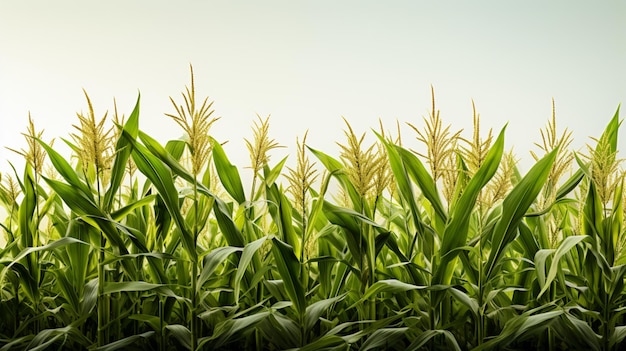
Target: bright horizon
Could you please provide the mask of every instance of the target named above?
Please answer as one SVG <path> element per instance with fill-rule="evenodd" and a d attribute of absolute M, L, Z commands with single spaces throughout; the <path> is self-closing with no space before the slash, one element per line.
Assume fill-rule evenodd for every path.
<path fill-rule="evenodd" d="M 619 1 L 597 2 L 568 1 L 509 3 L 487 1 L 430 3 L 423 1 L 372 2 L 302 2 L 273 1 L 268 3 L 188 2 L 174 4 L 158 1 L 88 3 L 74 1 L 34 2 L 1 2 L 0 8 L 0 172 L 9 171 L 7 160 L 20 165 L 20 157 L 4 148 L 25 148 L 23 136 L 30 111 L 38 130 L 45 129 L 44 140 L 69 138 L 77 121 L 76 113 L 88 109 L 82 90 L 87 90 L 99 119 L 107 110 L 112 117 L 114 97 L 120 114 L 129 115 L 141 91 L 140 128 L 162 142 L 182 136 L 182 130 L 163 114 L 173 112 L 169 97 L 181 102 L 181 92 L 189 82 L 189 63 L 194 67 L 197 96 L 214 101 L 215 115 L 221 117 L 211 132 L 218 141 L 229 141 L 225 148 L 232 162 L 242 169 L 250 164 L 243 138 L 251 138 L 255 117 L 271 115 L 270 136 L 285 147 L 272 154 L 272 163 L 290 154 L 289 164 L 295 161 L 295 142 L 308 130 L 308 145 L 338 157 L 336 142 L 344 142 L 344 116 L 358 135 L 377 128 L 380 118 L 386 129 L 395 132 L 396 121 L 401 122 L 403 143 L 410 148 L 421 147 L 406 122 L 422 127 L 431 105 L 431 84 L 443 122 L 472 136 L 472 99 L 480 115 L 483 138 L 490 127 L 496 135 L 507 122 L 506 150 L 513 148 L 523 167 L 533 163 L 530 155 L 552 113 L 551 98 L 555 99 L 558 130 L 569 129 L 573 132 L 575 151 L 599 136 L 620 103 L 626 102 L 626 3 Z M 620 150 L 626 146 L 621 128 Z M 68 150 L 59 139 L 54 146 Z"/>

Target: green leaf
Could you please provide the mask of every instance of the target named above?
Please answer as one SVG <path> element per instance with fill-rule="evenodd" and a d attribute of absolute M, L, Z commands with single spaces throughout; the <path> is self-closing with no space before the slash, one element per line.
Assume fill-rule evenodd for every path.
<path fill-rule="evenodd" d="M 128 317 L 129 319 L 144 322 L 156 331 L 160 331 L 160 325 L 161 321 L 159 317 L 159 316 L 152 315 L 146 314 L 133 314 Z"/>
<path fill-rule="evenodd" d="M 87 318 L 92 312 L 96 305 L 98 298 L 98 278 L 94 278 L 86 283 L 84 286 L 83 300 L 81 302 L 81 314 Z"/>
<path fill-rule="evenodd" d="M 127 254 L 126 244 L 120 236 L 116 228 L 105 213 L 93 202 L 93 200 L 86 196 L 80 191 L 70 185 L 54 180 L 42 177 L 46 182 L 63 200 L 74 212 L 81 216 L 81 219 L 88 223 L 95 228 L 101 231 L 112 244 L 117 254 Z M 125 267 L 131 269 L 130 265 Z"/>
<path fill-rule="evenodd" d="M 150 283 L 143 281 L 125 281 L 123 282 L 107 282 L 104 287 L 104 294 L 110 294 L 122 292 L 137 292 L 154 290 L 165 286 L 162 284 L 158 284 Z"/>
<path fill-rule="evenodd" d="M 537 278 L 539 286 L 543 289 L 546 284 L 546 263 L 549 256 L 555 251 L 552 249 L 543 249 L 537 251 L 534 257 L 535 268 L 537 273 Z"/>
<path fill-rule="evenodd" d="M 152 154 L 156 156 L 171 169 L 172 172 L 186 180 L 192 184 L 196 181 L 195 180 L 192 175 L 187 172 L 184 167 L 179 164 L 179 160 L 185 148 L 185 142 L 178 140 L 167 142 L 166 147 L 161 146 L 156 140 L 139 130 L 139 138 L 144 145 Z M 136 143 L 134 139 L 130 139 L 132 145 L 134 146 Z"/>
<path fill-rule="evenodd" d="M 237 167 L 232 164 L 228 159 L 220 143 L 213 139 L 213 145 L 212 154 L 218 176 L 225 190 L 240 204 L 244 203 L 246 201 L 241 179 Z"/>
<path fill-rule="evenodd" d="M 344 166 L 341 162 L 330 156 L 320 151 L 311 148 L 307 146 L 307 147 L 320 161 L 324 165 L 331 175 L 337 179 L 350 198 L 357 211 L 361 211 L 361 198 L 348 176 L 344 171 Z"/>
<path fill-rule="evenodd" d="M 617 152 L 619 129 L 620 124 L 621 126 L 621 122 L 619 119 L 619 114 L 620 106 L 618 106 L 614 115 L 606 127 L 601 136 L 600 139 L 606 139 L 610 146 L 610 150 L 613 154 L 613 163 L 615 160 L 615 153 Z M 599 151 L 600 144 L 596 150 Z"/>
<path fill-rule="evenodd" d="M 492 246 L 488 260 L 486 264 L 486 278 L 488 282 L 494 270 L 494 269 L 503 255 L 508 244 L 514 240 L 517 231 L 517 227 L 543 187 L 549 175 L 550 170 L 557 154 L 557 148 L 536 163 L 506 197 L 503 202 L 502 207 L 502 214 L 495 227 L 492 232 L 491 240 Z"/>
<path fill-rule="evenodd" d="M 563 319 L 564 323 L 556 324 L 557 330 L 560 326 L 565 328 L 563 334 L 568 336 L 567 343 L 573 347 L 581 347 L 585 344 L 588 350 L 598 351 L 602 350 L 601 343 L 601 336 L 595 333 L 591 327 L 587 322 L 575 317 L 569 313 L 566 313 Z"/>
<path fill-rule="evenodd" d="M 188 229 L 180 210 L 177 190 L 174 184 L 173 176 L 169 168 L 163 162 L 153 155 L 142 145 L 135 143 L 132 154 L 133 158 L 137 167 L 154 185 L 157 189 L 168 211 L 181 231 L 183 244 L 188 254 L 190 255 L 192 262 L 197 262 L 198 256 L 193 235 Z"/>
<path fill-rule="evenodd" d="M 578 169 L 557 191 L 555 199 L 557 201 L 563 198 L 577 187 L 580 182 L 584 177 L 584 172 L 580 169 Z"/>
<path fill-rule="evenodd" d="M 409 328 L 405 327 L 398 328 L 385 328 L 377 330 L 368 337 L 359 350 L 362 351 L 368 351 L 374 349 L 380 348 L 389 349 L 400 339 L 404 337 Z"/>
<path fill-rule="evenodd" d="M 610 338 L 610 343 L 612 347 L 621 344 L 626 337 L 626 326 L 616 326 L 615 329 Z"/>
<path fill-rule="evenodd" d="M 534 217 L 543 215 L 547 213 L 551 210 L 553 206 L 563 201 L 568 194 L 576 188 L 585 176 L 585 174 L 582 169 L 579 168 L 561 187 L 559 187 L 556 193 L 554 202 L 544 208 L 542 211 L 530 213 L 527 214 L 526 217 Z"/>
<path fill-rule="evenodd" d="M 218 197 L 213 194 L 201 183 L 197 183 L 198 191 L 203 194 L 214 199 L 216 206 L 213 207 L 215 216 L 219 227 L 230 246 L 244 247 L 245 239 L 233 221 L 231 215 L 231 211 L 226 203 Z M 150 152 L 156 156 L 171 169 L 174 174 L 193 184 L 197 182 L 178 162 L 173 156 L 154 139 L 140 131 L 139 136 L 142 141 Z"/>
<path fill-rule="evenodd" d="M 200 348 L 204 344 L 210 341 L 213 348 L 218 349 L 223 346 L 238 339 L 243 336 L 242 334 L 251 331 L 251 327 L 263 320 L 269 316 L 269 312 L 260 312 L 248 316 L 234 319 L 228 319 L 216 326 L 213 337 L 200 339 L 199 346 Z"/>
<path fill-rule="evenodd" d="M 166 142 L 165 146 L 165 150 L 174 160 L 179 161 L 183 154 L 185 150 L 187 144 L 185 141 L 176 139 L 177 140 L 170 140 Z M 151 148 L 146 145 L 151 152 L 155 152 Z M 144 135 L 143 141 L 145 142 L 147 135 Z"/>
<path fill-rule="evenodd" d="M 425 345 L 432 339 L 440 335 L 444 336 L 447 347 L 447 350 L 451 350 L 462 351 L 455 337 L 450 331 L 446 330 L 428 330 L 419 334 L 419 335 L 404 351 L 416 351 L 421 349 Z"/>
<path fill-rule="evenodd" d="M 294 303 L 295 309 L 298 315 L 302 315 L 305 311 L 306 305 L 304 289 L 300 281 L 301 264 L 293 252 L 293 248 L 280 240 L 276 238 L 272 238 L 272 250 L 276 265 L 284 284 L 287 294 L 292 302 Z"/>
<path fill-rule="evenodd" d="M 474 317 L 479 317 L 479 306 L 477 301 L 473 298 L 472 298 L 466 293 L 456 288 L 452 288 L 448 290 L 451 295 L 458 301 L 462 304 L 466 306 L 472 313 Z"/>
<path fill-rule="evenodd" d="M 234 293 L 235 299 L 234 297 L 235 302 L 239 302 L 240 288 L 241 282 L 256 252 L 261 248 L 263 244 L 267 239 L 267 237 L 263 237 L 248 244 L 244 247 L 235 275 L 233 286 Z"/>
<path fill-rule="evenodd" d="M 270 313 L 264 323 L 259 323 L 259 327 L 272 347 L 276 349 L 285 350 L 291 347 L 302 344 L 302 328 L 293 319 L 280 313 Z M 274 310 L 279 307 L 280 302 L 271 307 Z M 286 303 L 291 306 L 291 302 Z"/>
<path fill-rule="evenodd" d="M 559 267 L 561 257 L 571 250 L 575 246 L 582 241 L 586 239 L 586 236 L 582 235 L 577 236 L 570 236 L 564 239 L 559 246 L 555 252 L 549 271 L 541 290 L 537 297 L 538 299 L 546 292 L 550 285 L 557 275 L 557 271 Z"/>
<path fill-rule="evenodd" d="M 32 340 L 26 348 L 27 350 L 34 351 L 40 351 L 47 350 L 54 344 L 60 341 L 61 346 L 65 344 L 66 341 L 70 340 L 75 342 L 84 347 L 90 345 L 90 341 L 74 326 L 68 326 L 54 329 L 46 329 L 39 332 Z"/>
<path fill-rule="evenodd" d="M 110 184 L 105 194 L 104 201 L 104 207 L 107 212 L 112 208 L 113 200 L 121 185 L 126 173 L 126 168 L 132 149 L 129 139 L 135 140 L 137 137 L 139 129 L 139 117 L 140 95 L 138 95 L 134 109 L 122 129 L 122 133 L 127 133 L 126 137 L 120 135 L 120 136 L 116 143 L 115 154 L 115 158 L 111 169 Z"/>
<path fill-rule="evenodd" d="M 21 238 L 20 242 L 22 247 L 29 247 L 38 245 L 39 244 L 34 242 L 36 229 L 33 227 L 39 223 L 34 223 L 33 218 L 38 217 L 34 215 L 38 200 L 36 196 L 34 180 L 33 179 L 31 168 L 27 163 L 24 176 L 23 189 L 24 197 L 19 207 L 19 229 L 21 234 Z"/>
<path fill-rule="evenodd" d="M 279 236 L 283 241 L 294 248 L 294 252 L 298 254 L 302 253 L 301 242 L 293 226 L 293 214 L 291 204 L 283 192 L 281 192 L 276 184 L 266 187 L 266 193 L 269 211 L 272 216 L 274 225 L 276 225 Z"/>
<path fill-rule="evenodd" d="M 133 211 L 138 208 L 145 206 L 151 203 L 156 199 L 156 195 L 148 195 L 123 207 L 116 211 L 110 214 L 114 221 L 120 221 Z"/>
<path fill-rule="evenodd" d="M 275 166 L 271 169 L 270 168 L 266 166 L 264 169 L 264 181 L 266 185 L 266 186 L 270 186 L 275 183 L 275 182 L 281 174 L 281 172 L 288 158 L 288 156 L 286 156 Z"/>
<path fill-rule="evenodd" d="M 316 340 L 298 349 L 298 351 L 308 351 L 331 350 L 347 350 L 347 343 L 343 338 L 336 335 L 324 335 Z"/>
<path fill-rule="evenodd" d="M 502 331 L 498 336 L 475 348 L 473 351 L 491 350 L 497 347 L 504 348 L 512 342 L 517 341 L 528 333 L 531 333 L 543 330 L 549 326 L 548 322 L 562 315 L 565 311 L 561 310 L 551 311 L 534 314 L 534 309 L 519 316 L 508 319 Z"/>
<path fill-rule="evenodd" d="M 423 290 L 429 288 L 426 286 L 419 286 L 403 282 L 399 280 L 395 279 L 387 279 L 385 280 L 380 280 L 368 287 L 361 299 L 361 302 L 366 300 L 373 296 L 383 292 L 388 293 L 392 293 L 405 292 L 411 290 Z M 431 288 L 436 288 L 436 286 L 431 286 Z"/>
<path fill-rule="evenodd" d="M 466 245 L 470 217 L 479 194 L 481 190 L 495 174 L 498 168 L 503 153 L 504 145 L 504 137 L 505 127 L 501 131 L 494 144 L 487 154 L 483 164 L 476 173 L 470 180 L 458 201 L 454 206 L 449 223 L 445 227 L 439 255 L 440 255 L 439 264 L 434 271 L 433 284 L 449 284 L 454 267 L 452 263 L 459 253 L 458 248 Z"/>
<path fill-rule="evenodd" d="M 58 173 L 63 177 L 68 184 L 75 188 L 75 192 L 78 190 L 81 194 L 83 196 L 93 202 L 93 196 L 91 191 L 84 182 L 81 181 L 77 174 L 72 167 L 61 155 L 48 145 L 39 139 L 38 141 L 45 150 L 48 156 L 48 157 Z"/>
<path fill-rule="evenodd" d="M 236 247 L 226 246 L 228 247 L 220 247 L 213 250 L 204 258 L 204 266 L 201 273 L 197 283 L 197 291 L 200 291 L 202 287 L 211 276 L 219 265 L 223 263 L 225 259 L 232 254 L 236 252 L 242 251 L 242 248 Z"/>
<path fill-rule="evenodd" d="M 191 350 L 191 333 L 188 328 L 182 325 L 178 324 L 170 324 L 165 327 L 185 349 Z"/>
<path fill-rule="evenodd" d="M 17 255 L 14 259 L 5 269 L 9 268 L 23 258 L 35 252 L 52 250 L 56 248 L 65 246 L 74 243 L 81 243 L 79 244 L 89 245 L 88 243 L 72 237 L 64 237 L 57 240 L 53 241 L 46 245 L 42 246 L 34 247 L 30 247 L 23 250 Z"/>
<path fill-rule="evenodd" d="M 102 346 L 97 348 L 96 347 L 96 351 L 104 351 L 125 350 L 130 348 L 128 347 L 135 345 L 140 341 L 151 338 L 155 335 L 155 331 L 149 331 L 140 334 L 134 335 L 129 336 L 124 338 Z"/>
<path fill-rule="evenodd" d="M 330 307 L 334 305 L 345 298 L 346 294 L 342 294 L 342 295 L 318 301 L 310 305 L 306 308 L 304 324 L 304 330 L 311 330 L 315 325 L 319 319 Z"/>
<path fill-rule="evenodd" d="M 419 186 L 423 194 L 429 201 L 433 207 L 438 218 L 441 223 L 447 223 L 447 213 L 441 201 L 435 182 L 422 163 L 413 153 L 397 145 L 396 147 L 401 157 L 406 170 L 411 177 Z"/>

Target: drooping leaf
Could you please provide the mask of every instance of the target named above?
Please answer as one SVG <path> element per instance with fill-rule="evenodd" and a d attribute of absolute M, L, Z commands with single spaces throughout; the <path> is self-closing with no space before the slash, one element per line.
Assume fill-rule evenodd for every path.
<path fill-rule="evenodd" d="M 235 296 L 234 300 L 238 303 L 239 298 L 241 282 L 253 258 L 257 251 L 261 248 L 263 244 L 267 239 L 267 237 L 263 237 L 246 245 L 243 249 L 235 275 L 233 284 L 234 296 Z"/>
<path fill-rule="evenodd" d="M 212 152 L 213 158 L 218 176 L 225 190 L 240 204 L 244 203 L 246 201 L 242 183 L 237 167 L 230 162 L 220 143 L 215 140 L 212 140 L 213 147 Z"/>
<path fill-rule="evenodd" d="M 219 265 L 223 263 L 231 254 L 242 251 L 242 248 L 237 247 L 226 246 L 228 247 L 220 247 L 213 250 L 207 255 L 204 258 L 204 266 L 200 275 L 198 279 L 198 283 L 197 287 L 198 291 L 200 290 L 205 283 L 211 276 Z"/>
<path fill-rule="evenodd" d="M 419 186 L 425 197 L 429 200 L 435 211 L 436 216 L 438 216 L 440 222 L 445 224 L 447 221 L 447 214 L 439 195 L 435 182 L 422 163 L 413 153 L 401 147 L 397 146 L 396 147 L 401 157 L 406 170 L 410 176 Z"/>
<path fill-rule="evenodd" d="M 242 337 L 244 333 L 251 332 L 251 327 L 268 317 L 269 312 L 260 312 L 248 316 L 232 319 L 228 319 L 217 325 L 213 337 L 201 338 L 199 342 L 199 347 L 206 343 L 210 342 L 215 349 L 218 349 L 229 343 L 234 341 Z"/>
<path fill-rule="evenodd" d="M 162 284 L 158 284 L 150 283 L 143 281 L 125 281 L 123 282 L 107 282 L 104 287 L 104 294 L 110 294 L 122 292 L 137 292 L 154 290 L 165 286 Z"/>
<path fill-rule="evenodd" d="M 556 276 L 559 268 L 561 258 L 575 246 L 582 241 L 586 239 L 586 236 L 582 235 L 576 236 L 570 236 L 564 239 L 554 253 L 554 257 L 553 257 L 547 277 L 545 279 L 545 283 L 543 283 L 542 288 L 537 297 L 538 299 L 545 293 Z"/>
<path fill-rule="evenodd" d="M 404 337 L 409 328 L 405 327 L 401 327 L 397 328 L 385 328 L 377 330 L 369 336 L 361 346 L 360 351 L 367 351 L 380 348 L 388 349 L 392 347 L 396 342 Z"/>
<path fill-rule="evenodd" d="M 406 351 L 415 351 L 420 350 L 432 339 L 438 336 L 443 335 L 448 350 L 462 351 L 460 347 L 457 340 L 451 332 L 447 330 L 428 330 L 421 333 L 406 349 Z"/>
<path fill-rule="evenodd" d="M 155 335 L 155 331 L 148 331 L 143 333 L 129 336 L 124 338 L 110 343 L 97 348 L 96 347 L 96 351 L 106 351 L 123 350 L 127 350 L 130 346 L 137 345 L 138 342 L 152 337 Z"/>
<path fill-rule="evenodd" d="M 152 182 L 157 189 L 168 211 L 181 231 L 183 244 L 191 258 L 192 262 L 197 262 L 198 256 L 193 235 L 188 229 L 181 213 L 178 198 L 178 193 L 173 181 L 173 176 L 168 166 L 152 154 L 143 146 L 134 142 L 132 155 L 137 168 Z"/>
<path fill-rule="evenodd" d="M 329 308 L 345 298 L 346 294 L 342 294 L 342 295 L 327 299 L 321 300 L 307 306 L 305 314 L 304 329 L 307 330 L 311 330 L 320 318 Z"/>

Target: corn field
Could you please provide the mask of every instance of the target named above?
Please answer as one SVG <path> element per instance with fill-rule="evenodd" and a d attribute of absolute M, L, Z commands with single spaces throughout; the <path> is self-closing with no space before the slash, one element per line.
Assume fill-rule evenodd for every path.
<path fill-rule="evenodd" d="M 307 143 L 306 135 L 296 138 L 296 152 L 274 163 L 269 156 L 280 146 L 270 135 L 269 118 L 258 118 L 246 143 L 250 154 L 251 184 L 244 184 L 238 167 L 229 160 L 221 141 L 212 137 L 211 128 L 218 120 L 208 98 L 197 99 L 192 71 L 191 83 L 165 116 L 178 124 L 186 137 L 162 144 L 140 130 L 140 98 L 128 116 L 97 117 L 86 92 L 87 113 L 80 113 L 70 135 L 55 141 L 69 146 L 73 155 L 63 157 L 29 119 L 23 148 L 11 149 L 24 157 L 25 167 L 0 174 L 1 231 L 7 243 L 0 250 L 0 350 L 477 350 L 618 350 L 626 347 L 626 296 L 624 289 L 626 254 L 624 173 L 617 155 L 619 111 L 606 118 L 606 129 L 582 151 L 570 151 L 571 132 L 557 129 L 555 113 L 539 133 L 532 167 L 522 175 L 514 155 L 504 149 L 505 130 L 481 134 L 479 115 L 474 111 L 473 132 L 457 131 L 442 121 L 433 96 L 432 109 L 420 124 L 407 123 L 424 152 L 405 147 L 397 125 L 388 130 L 383 126 L 358 135 L 346 120 L 345 140 L 338 142 L 339 155 L 332 156 Z"/>

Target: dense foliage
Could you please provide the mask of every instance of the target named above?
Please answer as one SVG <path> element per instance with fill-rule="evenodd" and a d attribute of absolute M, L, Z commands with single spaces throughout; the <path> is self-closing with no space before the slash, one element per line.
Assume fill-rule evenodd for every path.
<path fill-rule="evenodd" d="M 64 158 L 48 144 L 30 121 L 22 154 L 27 162 L 24 170 L 1 174 L 0 201 L 7 215 L 0 221 L 7 244 L 0 251 L 0 350 L 25 349 L 170 350 L 174 349 L 325 350 L 507 350 L 546 349 L 617 350 L 626 345 L 624 277 L 626 271 L 623 173 L 617 157 L 618 111 L 587 152 L 570 152 L 571 134 L 557 131 L 554 114 L 542 134 L 534 166 L 522 176 L 512 154 L 504 151 L 505 129 L 496 136 L 480 136 L 478 115 L 474 115 L 474 132 L 469 139 L 443 125 L 434 104 L 422 127 L 411 125 L 426 151 L 419 153 L 403 146 L 400 137 L 380 128 L 371 146 L 346 123 L 346 139 L 335 158 L 298 140 L 291 168 L 284 159 L 272 164 L 268 155 L 279 146 L 269 135 L 269 119 L 259 118 L 247 143 L 251 155 L 252 185 L 246 186 L 218 140 L 210 137 L 210 127 L 217 119 L 208 100 L 196 101 L 193 77 L 180 105 L 172 100 L 176 112 L 168 115 L 184 129 L 187 138 L 161 144 L 139 130 L 139 99 L 128 119 L 114 115 L 114 127 L 107 131 L 104 118 L 96 120 L 90 100 L 88 113 L 79 115 L 76 133 L 63 140 L 75 151 L 71 158 Z"/>

